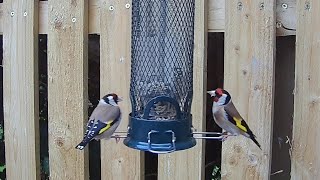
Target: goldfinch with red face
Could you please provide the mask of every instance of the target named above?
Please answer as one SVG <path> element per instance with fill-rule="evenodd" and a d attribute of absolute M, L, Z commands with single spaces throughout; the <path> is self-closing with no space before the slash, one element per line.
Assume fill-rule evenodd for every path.
<path fill-rule="evenodd" d="M 234 136 L 242 135 L 248 138 L 250 138 L 261 150 L 261 147 L 255 136 L 245 121 L 241 116 L 235 107 L 231 99 L 231 95 L 225 90 L 220 88 L 215 89 L 217 90 L 207 91 L 207 93 L 212 97 L 214 102 L 213 103 L 212 109 L 213 117 L 217 125 L 219 126 L 227 132 L 223 134 L 225 135 L 224 136 L 223 140 L 227 138 L 227 137 L 231 135 Z"/>
<path fill-rule="evenodd" d="M 88 143 L 92 140 L 106 139 L 106 140 L 110 139 L 112 135 L 120 124 L 121 117 L 121 113 L 120 109 L 117 103 L 123 100 L 115 94 L 113 92 L 112 94 L 108 94 L 101 99 L 100 100 L 97 106 L 92 113 L 87 124 L 87 129 L 84 135 L 82 142 L 79 143 L 76 147 L 76 149 L 83 150 Z M 118 139 L 116 139 L 116 142 L 118 142 Z"/>

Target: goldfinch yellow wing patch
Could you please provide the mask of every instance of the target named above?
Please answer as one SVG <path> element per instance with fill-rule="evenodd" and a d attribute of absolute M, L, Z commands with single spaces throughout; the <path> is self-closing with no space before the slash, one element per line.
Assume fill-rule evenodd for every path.
<path fill-rule="evenodd" d="M 245 132 L 248 132 L 249 129 L 247 125 L 244 121 L 243 119 L 239 118 L 233 117 L 226 112 L 226 116 L 229 121 L 240 129 Z"/>
<path fill-rule="evenodd" d="M 106 126 L 101 129 L 98 134 L 99 134 L 99 135 L 103 133 L 110 128 L 113 122 L 113 120 L 111 121 L 107 124 L 106 125 Z"/>
<path fill-rule="evenodd" d="M 240 129 L 245 132 L 248 132 L 248 130 L 246 127 L 244 126 L 247 126 L 242 124 L 243 120 L 241 119 L 239 119 L 235 117 L 233 117 L 233 119 L 236 123 L 236 126 Z"/>

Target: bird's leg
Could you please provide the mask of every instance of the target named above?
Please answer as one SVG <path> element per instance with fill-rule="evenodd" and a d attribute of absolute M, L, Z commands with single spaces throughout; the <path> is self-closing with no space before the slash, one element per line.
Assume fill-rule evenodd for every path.
<path fill-rule="evenodd" d="M 221 135 L 222 139 L 220 140 L 223 142 L 232 134 L 230 134 L 227 132 L 223 132 Z"/>
<path fill-rule="evenodd" d="M 114 135 L 116 143 L 119 144 L 117 143 L 121 140 L 120 139 L 119 135 Z"/>

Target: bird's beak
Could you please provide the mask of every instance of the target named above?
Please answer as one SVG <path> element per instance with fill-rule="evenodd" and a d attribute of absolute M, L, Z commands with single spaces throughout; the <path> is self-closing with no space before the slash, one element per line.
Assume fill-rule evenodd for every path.
<path fill-rule="evenodd" d="M 118 97 L 118 102 L 124 101 L 123 100 L 123 98 L 122 97 Z"/>
<path fill-rule="evenodd" d="M 208 95 L 209 93 L 211 97 L 215 96 L 215 91 L 213 90 L 211 91 L 207 91 Z"/>

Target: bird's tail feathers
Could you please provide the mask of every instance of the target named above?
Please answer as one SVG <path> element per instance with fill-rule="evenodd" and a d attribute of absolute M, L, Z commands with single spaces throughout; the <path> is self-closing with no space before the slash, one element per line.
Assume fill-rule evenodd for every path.
<path fill-rule="evenodd" d="M 81 142 L 75 147 L 76 149 L 83 150 L 88 143 L 92 140 L 92 137 L 88 137 L 88 136 L 89 135 L 85 136 Z"/>
<path fill-rule="evenodd" d="M 75 148 L 81 150 L 83 150 L 88 143 L 89 142 L 83 141 L 79 143 Z"/>
<path fill-rule="evenodd" d="M 256 136 L 254 134 L 250 134 L 250 138 L 262 151 L 261 146 L 257 140 L 256 141 Z"/>

